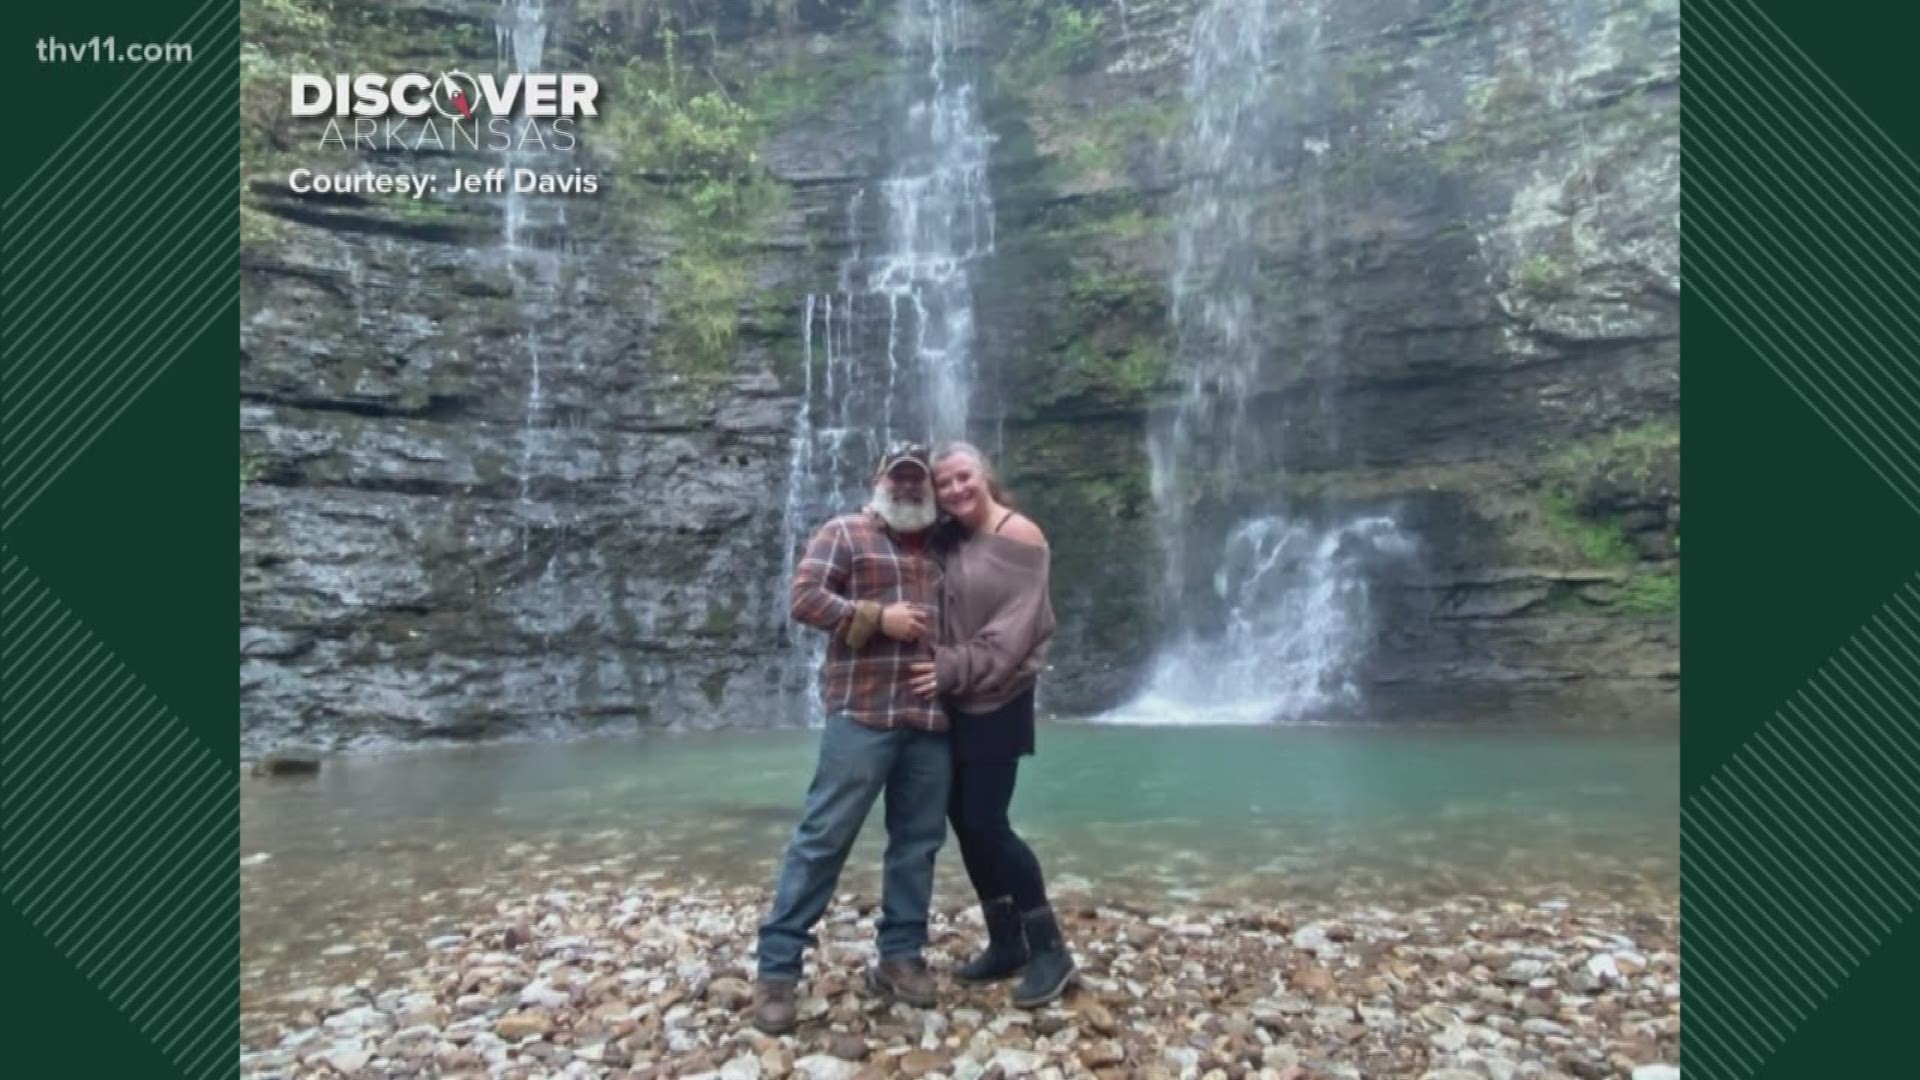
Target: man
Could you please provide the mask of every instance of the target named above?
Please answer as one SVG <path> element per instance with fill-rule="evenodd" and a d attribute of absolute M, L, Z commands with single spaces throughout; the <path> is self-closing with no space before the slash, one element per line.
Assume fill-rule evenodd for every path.
<path fill-rule="evenodd" d="M 794 1028 L 802 954 L 833 895 L 841 869 L 875 800 L 884 790 L 887 842 L 883 865 L 882 915 L 878 928 L 878 964 L 867 973 L 869 987 L 921 1008 L 934 1005 L 934 982 L 923 960 L 936 854 L 944 839 L 950 772 L 946 717 L 936 701 L 917 695 L 910 684 L 912 661 L 932 656 L 930 636 L 938 623 L 939 571 L 927 546 L 936 515 L 928 453 L 915 443 L 890 446 L 877 471 L 871 502 L 862 511 L 833 518 L 813 537 L 797 567 L 791 589 L 792 618 L 831 635 L 822 669 L 821 700 L 827 717 L 812 785 L 783 861 L 770 914 L 760 929 L 754 1024 L 765 1033 L 781 1034 Z"/>

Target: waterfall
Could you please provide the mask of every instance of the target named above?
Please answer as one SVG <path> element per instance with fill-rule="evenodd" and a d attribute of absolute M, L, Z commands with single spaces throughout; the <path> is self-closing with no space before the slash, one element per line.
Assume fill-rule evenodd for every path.
<path fill-rule="evenodd" d="M 539 634 L 544 643 L 565 623 L 573 606 L 565 602 L 566 583 L 558 565 L 569 525 L 559 503 L 532 490 L 533 478 L 565 452 L 550 418 L 543 386 L 543 364 L 562 351 L 556 344 L 542 344 L 542 328 L 555 322 L 541 315 L 564 306 L 563 253 L 560 244 L 567 225 L 563 200 L 518 193 L 511 180 L 517 167 L 539 168 L 546 152 L 525 150 L 515 138 L 500 155 L 508 180 L 501 198 L 502 229 L 499 256 L 511 285 L 526 357 L 527 382 L 519 438 L 519 489 L 514 511 L 521 537 L 521 566 L 514 587 L 526 592 L 514 609 L 533 616 L 522 619 L 523 629 Z M 495 19 L 496 47 L 501 63 L 521 75 L 541 71 L 550 27 L 546 0 L 501 0 Z M 510 681 L 537 679 L 551 682 L 537 689 L 515 687 L 512 696 L 553 702 L 551 724 L 557 729 L 566 727 L 571 693 L 557 671 L 544 675 L 508 674 Z M 536 550 L 533 539 L 545 531 L 545 551 Z"/>
<path fill-rule="evenodd" d="M 1321 0 L 1276 16 L 1274 0 L 1209 0 L 1194 22 L 1187 96 L 1191 116 L 1182 146 L 1185 178 L 1179 193 L 1169 291 L 1181 376 L 1181 396 L 1149 429 L 1151 492 L 1165 561 L 1161 607 L 1170 615 L 1165 640 L 1138 699 L 1102 719 L 1118 723 L 1255 723 L 1309 719 L 1358 700 L 1353 672 L 1370 639 L 1366 566 L 1377 558 L 1409 555 L 1413 544 L 1389 515 L 1368 515 L 1345 521 L 1314 521 L 1274 493 L 1287 447 L 1279 424 L 1248 415 L 1266 377 L 1281 368 L 1319 380 L 1316 430 L 1337 431 L 1338 399 L 1330 390 L 1339 360 L 1338 298 L 1331 295 L 1325 265 L 1331 224 L 1318 157 L 1326 142 L 1309 138 L 1294 176 L 1307 279 L 1289 282 L 1294 299 L 1276 297 L 1262 278 L 1260 213 L 1262 194 L 1275 188 L 1281 94 L 1270 74 L 1279 67 L 1298 100 L 1323 88 L 1328 76 L 1320 56 Z M 1276 344 L 1262 330 L 1279 306 L 1296 303 L 1307 334 Z"/>
<path fill-rule="evenodd" d="M 528 156 L 515 139 L 501 155 L 509 179 L 502 197 L 501 257 L 512 286 L 528 360 L 528 382 L 520 435 L 518 515 L 521 519 L 522 555 L 528 555 L 533 528 L 544 516 L 530 493 L 530 482 L 548 445 L 543 426 L 542 353 L 540 322 L 534 311 L 542 298 L 550 299 L 559 291 L 560 255 L 550 244 L 542 247 L 539 237 L 560 235 L 565 225 L 565 210 L 558 200 L 544 199 L 537 204 L 511 184 L 514 169 L 523 165 Z M 502 0 L 496 18 L 496 45 L 501 61 L 522 75 L 541 69 L 548 29 L 545 0 Z"/>
<path fill-rule="evenodd" d="M 859 243 L 870 192 L 857 191 L 847 205 L 849 242 L 834 291 L 807 296 L 802 309 L 803 401 L 795 424 L 783 532 L 787 553 L 775 601 L 784 617 L 788 584 L 799 549 L 823 521 L 864 503 L 877 457 L 892 438 L 943 440 L 967 436 L 974 380 L 973 268 L 994 250 L 994 215 L 987 175 L 991 137 L 979 121 L 973 81 L 958 61 L 966 9 L 960 0 L 901 0 L 895 31 L 909 66 L 892 135 L 892 169 L 875 186 L 884 248 L 868 257 Z M 794 713 L 818 720 L 816 684 L 822 636 L 795 628 L 783 685 L 798 698 Z"/>

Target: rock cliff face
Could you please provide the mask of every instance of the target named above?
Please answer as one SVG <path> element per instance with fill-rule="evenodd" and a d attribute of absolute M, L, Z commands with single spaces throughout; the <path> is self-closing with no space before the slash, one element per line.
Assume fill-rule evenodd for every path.
<path fill-rule="evenodd" d="M 608 89 L 570 162 L 606 178 L 599 195 L 524 202 L 294 193 L 289 168 L 497 168 L 501 153 L 319 149 L 317 126 L 286 117 L 286 71 L 496 69 L 496 3 L 248 0 L 243 193 L 241 682 L 246 747 L 796 722 L 784 611 L 785 486 L 800 395 L 805 296 L 828 292 L 853 245 L 875 246 L 876 215 L 856 195 L 886 174 L 896 98 L 895 4 L 836 0 L 547 3 L 544 69 L 593 71 Z M 1372 587 L 1376 640 L 1360 675 L 1369 712 L 1397 719 L 1520 714 L 1598 722 L 1671 722 L 1676 712 L 1678 637 L 1678 13 L 1673 0 L 1362 0 L 1319 7 L 1269 0 L 1284 11 L 1273 171 L 1256 215 L 1266 296 L 1257 316 L 1273 354 L 1246 403 L 1252 417 L 1288 430 L 1286 458 L 1191 494 L 1202 520 L 1281 492 L 1305 516 L 1389 511 L 1420 544 L 1418 564 L 1383 567 Z M 1061 630 L 1044 706 L 1066 715 L 1094 713 L 1128 696 L 1159 640 L 1146 430 L 1177 384 L 1168 324 L 1171 200 L 1181 181 L 1186 43 L 1197 0 L 962 0 L 991 154 L 998 243 L 974 275 L 979 381 L 972 416 L 1021 497 L 1052 535 Z"/>

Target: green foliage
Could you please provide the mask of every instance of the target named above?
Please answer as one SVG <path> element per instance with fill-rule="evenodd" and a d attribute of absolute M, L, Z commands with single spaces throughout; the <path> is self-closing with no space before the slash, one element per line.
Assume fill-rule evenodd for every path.
<path fill-rule="evenodd" d="M 1071 177 L 1080 178 L 1118 173 L 1124 168 L 1130 150 L 1156 145 L 1176 135 L 1185 116 L 1185 102 L 1176 95 L 1158 99 L 1135 99 L 1058 118 L 1057 124 L 1063 134 L 1056 136 L 1052 145 L 1058 146 L 1058 163 Z"/>
<path fill-rule="evenodd" d="M 1598 439 L 1580 443 L 1560 450 L 1548 459 L 1547 469 L 1550 476 L 1562 489 L 1573 487 L 1604 473 L 1622 474 L 1637 483 L 1651 482 L 1657 470 L 1678 454 L 1680 434 L 1677 422 L 1671 418 L 1662 418 L 1610 433 Z"/>
<path fill-rule="evenodd" d="M 668 266 L 663 284 L 667 292 L 665 308 L 676 367 L 710 370 L 724 369 L 738 328 L 741 302 L 746 296 L 747 276 L 745 268 L 715 245 L 693 245 L 679 250 Z"/>
<path fill-rule="evenodd" d="M 240 11 L 242 39 L 240 46 L 241 116 L 241 147 L 243 160 L 257 158 L 271 150 L 274 126 L 282 120 L 287 78 L 292 72 L 322 70 L 321 57 L 329 50 L 336 32 L 331 3 L 321 0 L 242 0 Z"/>
<path fill-rule="evenodd" d="M 244 27 L 250 33 L 279 31 L 287 34 L 318 35 L 331 28 L 331 4 L 320 0 L 242 0 L 241 15 Z"/>
<path fill-rule="evenodd" d="M 1677 613 L 1680 607 L 1681 582 L 1679 572 L 1635 574 L 1622 584 L 1614 605 L 1616 609 L 1627 613 L 1643 615 L 1665 615 Z"/>
<path fill-rule="evenodd" d="M 243 174 L 239 179 L 239 238 L 242 251 L 266 246 L 278 236 L 279 226 L 277 219 L 252 204 L 246 197 L 248 193 L 245 178 Z"/>
<path fill-rule="evenodd" d="M 1603 478 L 1614 484 L 1648 485 L 1660 482 L 1662 470 L 1673 468 L 1678 451 L 1679 433 L 1676 420 L 1664 417 L 1566 447 L 1548 457 L 1544 470 L 1547 487 L 1541 497 L 1542 519 L 1555 539 L 1574 550 L 1586 565 L 1628 570 L 1630 574 L 1603 599 L 1595 597 L 1585 600 L 1615 613 L 1654 616 L 1675 614 L 1679 608 L 1680 581 L 1678 569 L 1644 563 L 1616 521 L 1596 520 L 1579 511 L 1579 493 Z M 1577 610 L 1582 605 L 1568 603 L 1565 610 Z M 1679 538 L 1675 536 L 1673 553 L 1678 554 Z"/>
<path fill-rule="evenodd" d="M 1331 80 L 1331 93 L 1334 104 L 1343 111 L 1352 112 L 1365 108 L 1380 98 L 1402 76 L 1402 51 L 1379 48 L 1368 48 L 1357 51 L 1334 70 Z"/>
<path fill-rule="evenodd" d="M 770 175 L 758 151 L 774 126 L 814 115 L 865 90 L 893 68 L 889 52 L 879 44 L 818 54 L 799 38 L 781 39 L 749 60 L 721 50 L 720 21 L 729 14 L 683 0 L 654 0 L 625 6 L 628 28 L 646 27 L 644 55 L 634 57 L 630 38 L 608 40 L 623 51 L 600 56 L 615 72 L 602 80 L 610 104 L 591 137 L 618 158 L 620 178 L 608 200 L 618 225 L 655 241 L 664 233 L 672 242 L 660 280 L 665 364 L 686 374 L 715 373 L 727 368 L 743 319 L 757 315 L 764 302 L 753 290 L 755 252 L 786 207 L 789 190 Z M 791 0 L 753 0 L 750 22 L 788 24 L 795 13 Z M 755 77 L 745 85 L 724 83 L 715 71 L 751 68 Z"/>
<path fill-rule="evenodd" d="M 672 186 L 676 195 L 684 196 L 701 217 L 719 217 L 738 209 L 739 187 L 754 176 L 758 162 L 759 118 L 729 95 L 717 79 L 700 78 L 701 72 L 683 70 L 678 57 L 678 35 L 670 29 L 659 32 L 664 60 L 631 59 L 611 80 L 620 107 L 607 117 L 606 134 L 618 141 L 624 166 L 650 180 Z"/>
<path fill-rule="evenodd" d="M 1053 207 L 1029 229 L 1006 240 L 1008 246 L 1032 245 L 1067 250 L 1098 250 L 1103 241 L 1134 242 L 1165 237 L 1174 225 L 1171 214 L 1152 214 L 1139 206 L 1137 197 L 1129 196 L 1106 204 L 1072 201 Z M 1120 210 L 1112 209 L 1115 204 L 1126 206 Z"/>
<path fill-rule="evenodd" d="M 1066 397 L 1091 390 L 1109 395 L 1141 396 L 1161 387 L 1171 374 L 1173 354 L 1156 327 L 1164 307 L 1163 287 L 1156 281 L 1093 269 L 1079 272 L 1069 283 L 1070 325 L 1075 328 L 1062 353 L 1056 384 Z M 1089 336 L 1083 332 L 1088 327 L 1098 328 Z"/>
<path fill-rule="evenodd" d="M 1543 517 L 1550 530 L 1559 538 L 1573 547 L 1590 566 L 1621 567 L 1631 565 L 1635 560 L 1634 552 L 1620 528 L 1614 523 L 1589 521 L 1578 513 L 1571 497 L 1561 490 L 1544 492 L 1541 501 Z"/>
<path fill-rule="evenodd" d="M 1136 206 L 1107 219 L 1098 229 L 1105 234 L 1119 240 L 1138 240 L 1164 234 L 1169 228 L 1169 219 L 1162 217 L 1151 217 Z"/>
<path fill-rule="evenodd" d="M 243 200 L 239 206 L 239 239 L 242 250 L 262 248 L 272 243 L 279 236 L 279 225 L 274 217 Z"/>
<path fill-rule="evenodd" d="M 1124 314 L 1130 309 L 1157 308 L 1161 301 L 1161 287 L 1159 282 L 1140 277 L 1117 274 L 1098 268 L 1080 270 L 1068 283 L 1068 296 L 1080 315 L 1087 319 L 1097 320 L 1105 316 Z"/>
<path fill-rule="evenodd" d="M 1050 357 L 1046 380 L 1023 404 L 1029 413 L 1066 400 L 1083 399 L 1113 403 L 1132 402 L 1163 387 L 1172 375 L 1173 353 L 1162 340 L 1137 338 L 1121 346 L 1104 346 L 1088 341 L 1078 341 Z"/>
<path fill-rule="evenodd" d="M 575 0 L 579 16 L 618 24 L 644 36 L 669 23 L 692 28 L 697 32 L 716 33 L 723 18 L 744 19 L 747 27 L 791 26 L 796 19 L 800 0 L 740 0 L 735 4 L 717 4 L 707 0 Z"/>
<path fill-rule="evenodd" d="M 699 631 L 703 635 L 720 636 L 730 634 L 737 629 L 741 612 L 745 606 L 744 596 L 735 595 L 726 602 L 716 604 L 709 609 Z"/>
<path fill-rule="evenodd" d="M 1333 188 L 1345 190 L 1404 191 L 1470 170 L 1474 163 L 1486 159 L 1484 148 L 1478 143 L 1463 139 L 1454 139 L 1425 144 L 1412 144 L 1387 140 L 1348 139 L 1336 141 L 1322 159 L 1326 182 Z"/>
<path fill-rule="evenodd" d="M 239 464 L 239 486 L 242 491 L 259 479 L 265 468 L 265 460 L 263 456 L 257 454 L 241 453 Z"/>
<path fill-rule="evenodd" d="M 1084 68 L 1096 57 L 1106 16 L 1100 7 L 1104 0 L 1012 0 L 1010 46 L 997 71 L 1002 82 L 1010 86 L 1028 88 Z"/>
<path fill-rule="evenodd" d="M 610 82 L 619 104 L 596 137 L 611 140 L 625 175 L 635 180 L 617 193 L 621 221 L 638 231 L 667 230 L 676 242 L 663 274 L 667 364 L 683 371 L 719 372 L 727 366 L 749 289 L 751 247 L 783 208 L 785 190 L 768 175 L 756 150 L 768 126 L 762 112 L 735 97 L 707 70 L 694 71 L 680 64 L 678 35 L 670 28 L 659 32 L 662 60 L 630 60 Z"/>
<path fill-rule="evenodd" d="M 257 249 L 271 243 L 278 234 L 278 221 L 248 201 L 243 171 L 264 166 L 274 155 L 275 126 L 281 123 L 286 81 L 292 72 L 320 68 L 313 49 L 324 45 L 333 36 L 331 5 L 318 0 L 241 0 L 240 13 L 243 40 L 240 45 L 240 144 L 243 174 L 240 179 L 239 228 L 241 249 Z M 246 465 L 243 460 L 243 486 L 247 482 Z"/>
<path fill-rule="evenodd" d="M 1087 139 L 1076 139 L 1060 155 L 1059 162 L 1072 177 L 1087 177 L 1115 173 L 1123 166 L 1124 159 L 1120 148 L 1111 144 Z"/>
<path fill-rule="evenodd" d="M 1090 126 L 1105 141 L 1120 145 L 1139 142 L 1157 142 L 1175 136 L 1186 118 L 1187 102 L 1176 94 L 1160 98 L 1132 99 L 1110 108 L 1100 110 L 1088 119 Z"/>
<path fill-rule="evenodd" d="M 1151 479 L 1143 469 L 1130 472 L 1092 477 L 1077 485 L 1093 508 L 1104 517 L 1123 520 L 1140 516 L 1151 503 Z"/>
<path fill-rule="evenodd" d="M 1111 358 L 1107 382 L 1124 393 L 1145 395 L 1164 386 L 1170 378 L 1173 368 L 1173 353 L 1164 341 L 1157 340 L 1137 341 L 1132 347 Z"/>
<path fill-rule="evenodd" d="M 699 684 L 710 705 L 717 707 L 722 703 L 729 680 L 729 676 L 725 671 L 717 670 L 710 673 L 701 679 Z"/>
<path fill-rule="evenodd" d="M 1467 140 L 1455 138 L 1432 143 L 1427 149 L 1436 171 L 1442 175 L 1457 176 L 1469 171 L 1478 160 L 1478 156 L 1472 144 Z"/>
<path fill-rule="evenodd" d="M 1545 98 L 1533 76 L 1508 62 L 1495 75 L 1475 82 L 1468 89 L 1466 99 L 1473 122 L 1482 125 L 1501 124 L 1528 117 L 1544 107 Z"/>
<path fill-rule="evenodd" d="M 1535 253 L 1513 271 L 1513 282 L 1520 290 L 1537 295 L 1553 294 L 1562 291 L 1573 278 L 1573 271 L 1562 262 L 1545 253 Z"/>
<path fill-rule="evenodd" d="M 752 108 L 766 124 L 775 125 L 817 115 L 835 104 L 864 95 L 896 69 L 886 49 L 875 42 L 826 57 L 817 56 L 800 47 L 789 47 L 758 75 L 747 93 Z"/>

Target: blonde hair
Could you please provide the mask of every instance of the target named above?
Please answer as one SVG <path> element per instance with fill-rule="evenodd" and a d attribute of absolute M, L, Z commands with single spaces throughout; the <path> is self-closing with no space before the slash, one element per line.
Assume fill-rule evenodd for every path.
<path fill-rule="evenodd" d="M 1002 506 L 1011 509 L 1016 505 L 1010 493 L 1006 490 L 990 460 L 976 445 L 963 441 L 951 441 L 941 445 L 933 454 L 932 464 L 936 470 L 942 461 L 955 456 L 969 456 L 976 464 L 983 476 L 989 495 Z"/>

